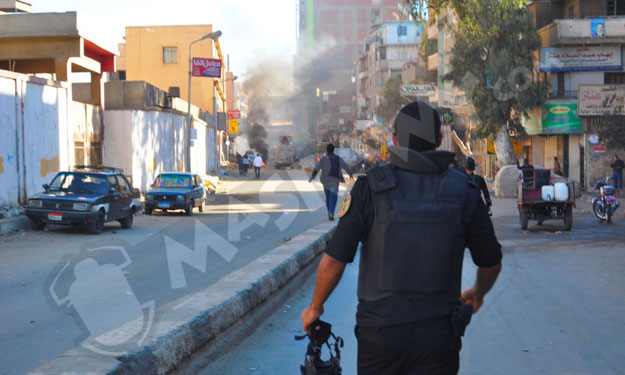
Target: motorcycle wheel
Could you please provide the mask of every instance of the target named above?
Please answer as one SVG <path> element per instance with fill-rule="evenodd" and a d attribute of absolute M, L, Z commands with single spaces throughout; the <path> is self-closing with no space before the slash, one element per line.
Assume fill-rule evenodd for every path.
<path fill-rule="evenodd" d="M 593 204 L 593 212 L 596 217 L 600 220 L 605 220 L 605 212 L 604 212 L 600 209 L 599 204 L 600 201 L 595 201 Z"/>

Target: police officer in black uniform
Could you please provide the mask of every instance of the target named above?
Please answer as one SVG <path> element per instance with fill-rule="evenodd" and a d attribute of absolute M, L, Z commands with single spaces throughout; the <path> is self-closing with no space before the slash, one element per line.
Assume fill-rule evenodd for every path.
<path fill-rule="evenodd" d="M 475 184 L 481 192 L 483 196 L 486 205 L 489 210 L 492 205 L 492 203 L 488 189 L 487 185 L 483 177 L 475 173 L 476 165 L 475 161 L 472 157 L 468 157 L 465 168 L 471 182 Z"/>
<path fill-rule="evenodd" d="M 403 107 L 396 117 L 390 163 L 369 170 L 366 176 L 359 178 L 342 204 L 338 226 L 319 265 L 315 290 L 311 303 L 301 315 L 304 329 L 310 333 L 311 325 L 324 313 L 323 305 L 341 279 L 346 263 L 352 262 L 361 241 L 356 335 L 358 340 L 358 375 L 415 374 L 458 374 L 461 337 L 472 314 L 478 311 L 486 294 L 494 284 L 501 268 L 501 247 L 496 238 L 492 223 L 476 186 L 469 182 L 467 174 L 448 168 L 454 156 L 451 152 L 435 151 L 442 139 L 439 114 L 424 102 L 413 102 Z M 475 285 L 461 293 L 461 273 L 464 249 L 469 248 L 473 261 L 478 267 Z"/>

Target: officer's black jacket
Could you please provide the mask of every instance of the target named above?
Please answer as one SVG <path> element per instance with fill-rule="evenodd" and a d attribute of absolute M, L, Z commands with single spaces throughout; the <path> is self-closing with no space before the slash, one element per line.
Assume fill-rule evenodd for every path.
<path fill-rule="evenodd" d="M 341 217 L 334 235 L 329 242 L 326 253 L 337 260 L 349 263 L 354 260 L 359 243 L 366 240 L 374 221 L 374 211 L 372 193 L 365 177 L 360 177 L 355 184 L 351 192 L 352 201 L 349 210 Z M 390 298 L 376 301 L 359 301 L 357 321 L 360 326 L 380 326 L 400 324 L 433 317 L 442 314 L 441 310 L 432 309 L 430 305 L 417 301 L 408 302 Z M 478 193 L 474 194 L 476 201 L 467 225 L 463 228 L 464 232 L 465 245 L 470 251 L 474 263 L 480 267 L 490 267 L 498 264 L 502 259 L 501 248 L 495 236 L 494 229 L 486 208 Z M 440 171 L 429 171 L 436 173 L 446 170 L 453 157 L 452 153 L 431 151 L 423 153 Z M 396 158 L 392 152 L 392 163 L 397 168 L 409 168 Z"/>

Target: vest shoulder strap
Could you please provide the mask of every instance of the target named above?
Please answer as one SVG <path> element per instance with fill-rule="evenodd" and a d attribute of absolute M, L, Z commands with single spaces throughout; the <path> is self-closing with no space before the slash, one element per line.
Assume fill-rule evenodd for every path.
<path fill-rule="evenodd" d="M 375 194 L 389 190 L 397 187 L 397 178 L 393 166 L 389 164 L 385 164 L 372 169 L 367 172 L 367 179 L 371 192 Z"/>

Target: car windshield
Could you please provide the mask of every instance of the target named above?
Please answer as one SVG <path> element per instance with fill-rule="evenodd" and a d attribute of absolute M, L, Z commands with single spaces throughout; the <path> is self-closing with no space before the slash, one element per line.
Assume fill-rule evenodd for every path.
<path fill-rule="evenodd" d="M 52 191 L 65 191 L 78 193 L 105 194 L 106 192 L 106 178 L 102 175 L 85 173 L 63 172 L 56 176 L 50 185 L 49 189 Z"/>
<path fill-rule="evenodd" d="M 160 174 L 157 178 L 154 186 L 158 188 L 173 188 L 190 187 L 191 183 L 191 178 L 189 175 L 171 174 Z"/>

